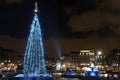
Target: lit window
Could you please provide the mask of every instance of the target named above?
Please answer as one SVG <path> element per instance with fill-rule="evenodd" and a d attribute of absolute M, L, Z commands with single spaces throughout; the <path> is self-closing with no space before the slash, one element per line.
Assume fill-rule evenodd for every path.
<path fill-rule="evenodd" d="M 82 53 L 83 55 L 85 54 L 83 53 Z"/>

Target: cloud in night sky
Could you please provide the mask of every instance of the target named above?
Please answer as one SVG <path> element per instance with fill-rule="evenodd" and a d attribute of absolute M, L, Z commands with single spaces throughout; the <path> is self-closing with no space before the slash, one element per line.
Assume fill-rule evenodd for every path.
<path fill-rule="evenodd" d="M 120 1 L 118 0 L 88 0 L 84 1 L 80 0 L 75 0 L 75 3 L 70 1 L 72 1 L 73 0 L 69 0 L 71 4 L 64 3 L 64 9 L 62 13 L 63 17 L 61 20 L 61 21 L 63 28 L 63 38 L 61 39 L 61 43 L 63 51 L 65 51 L 78 50 L 84 48 L 88 49 L 89 48 L 95 48 L 99 49 L 100 48 L 107 52 L 108 53 L 111 49 L 118 48 L 120 47 L 119 43 L 120 39 Z"/>
<path fill-rule="evenodd" d="M 60 45 L 61 52 L 66 53 L 68 53 L 72 51 L 78 51 L 81 49 L 97 48 L 98 49 L 100 48 L 104 50 L 104 51 L 108 51 L 114 48 L 116 48 L 120 47 L 120 43 L 119 45 L 120 39 L 120 0 L 68 0 L 59 0 L 59 4 L 57 4 L 58 8 L 59 19 L 60 19 L 58 23 L 54 16 L 56 13 L 51 11 L 52 9 L 56 10 L 56 8 L 50 4 L 43 1 L 44 3 L 43 5 L 42 2 L 40 6 L 41 10 L 40 15 L 42 15 L 40 18 L 42 24 L 43 32 L 44 37 L 45 35 L 44 41 L 45 53 L 49 54 L 51 57 L 51 54 L 56 54 L 55 45 L 56 47 L 55 43 L 51 44 L 56 40 Z M 0 46 L 2 46 L 6 48 L 14 49 L 19 53 L 24 53 L 25 45 L 26 42 L 25 37 L 27 40 L 27 36 L 29 32 L 28 28 L 29 28 L 32 18 L 32 8 L 31 11 L 25 11 L 31 8 L 29 8 L 28 4 L 26 9 L 27 0 L 23 7 L 22 5 L 17 8 L 11 8 L 11 12 L 8 13 L 10 14 L 4 14 L 3 17 L 1 16 L 2 19 L 6 18 L 5 21 L 1 20 L 2 24 L 1 30 L 0 35 L 1 33 L 0 40 Z M 9 4 L 14 3 L 22 3 L 20 2 L 24 0 L 6 0 Z M 9 25 L 11 25 L 9 29 L 7 30 L 5 29 L 9 27 Z M 57 34 L 57 38 L 54 38 L 54 34 L 56 36 Z M 15 14 L 19 14 L 19 16 L 15 16 Z M 4 23 L 8 20 L 7 24 Z M 44 6 L 45 3 L 48 6 Z M 12 19 L 14 21 L 9 21 Z M 51 7 L 50 9 L 48 8 Z M 47 14 L 50 13 L 52 14 Z"/>
<path fill-rule="evenodd" d="M 120 1 L 118 0 L 106 0 L 98 4 L 96 0 L 94 4 L 96 5 L 94 9 L 95 10 L 88 9 L 78 14 L 79 10 L 77 7 L 71 7 L 73 8 L 69 7 L 65 8 L 65 14 L 70 16 L 69 17 L 69 21 L 66 24 L 71 28 L 70 31 L 71 34 L 73 34 L 77 33 L 77 35 L 82 35 L 83 32 L 83 36 L 87 37 L 86 38 L 92 35 L 99 34 L 96 36 L 103 37 L 116 37 L 116 38 L 120 37 L 120 31 L 119 33 L 120 27 L 120 9 L 119 11 L 120 7 Z M 73 13 L 77 13 L 76 14 L 72 14 Z M 77 36 L 80 37 L 81 39 L 81 36 Z M 70 14 L 71 14 L 73 15 L 69 15 Z"/>
<path fill-rule="evenodd" d="M 25 49 L 26 43 L 25 44 L 25 39 L 16 39 L 18 38 L 11 37 L 7 35 L 3 35 L 3 37 L 1 34 L 0 39 L 0 46 L 6 48 L 6 49 L 10 49 L 14 50 L 20 54 L 23 54 Z"/>
<path fill-rule="evenodd" d="M 106 7 L 107 8 L 119 10 L 120 8 L 120 0 L 104 0 L 104 1 L 101 5 L 100 7 Z"/>

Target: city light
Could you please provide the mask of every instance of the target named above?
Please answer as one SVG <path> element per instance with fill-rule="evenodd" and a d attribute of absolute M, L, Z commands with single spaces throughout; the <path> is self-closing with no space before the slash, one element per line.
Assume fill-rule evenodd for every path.
<path fill-rule="evenodd" d="M 107 1 L 101 0 L 73 0 L 68 2 L 67 0 L 60 1 L 51 0 L 47 3 L 43 0 L 39 1 L 39 0 L 30 1 L 16 0 L 17 2 L 14 0 L 1 0 L 0 5 L 2 8 L 0 12 L 1 13 L 0 32 L 0 80 L 17 80 L 15 79 L 11 79 L 17 77 L 30 78 L 32 79 L 18 79 L 21 80 L 45 80 L 43 79 L 38 79 L 35 77 L 44 77 L 49 76 L 54 78 L 51 80 L 77 80 L 78 77 L 80 80 L 85 80 L 81 78 L 92 78 L 86 80 L 96 80 L 97 78 L 100 80 L 119 80 L 120 72 L 120 43 L 119 45 L 120 35 L 119 31 L 120 29 L 120 19 L 119 15 L 120 11 L 118 10 L 120 6 L 120 0 L 114 1 L 116 0 L 105 0 Z M 77 77 L 76 79 L 70 79 L 73 77 Z M 33 5 L 35 1 L 34 9 L 33 11 Z M 41 13 L 38 13 L 40 9 Z M 27 27 L 30 31 L 28 32 Z M 42 18 L 39 20 L 40 16 Z M 29 24 L 30 20 L 32 22 Z M 43 37 L 43 33 L 45 33 L 44 35 Z M 31 13 L 29 12 L 34 11 Z M 49 79 L 44 79 L 47 80 Z"/>
<path fill-rule="evenodd" d="M 65 68 L 66 66 L 67 65 L 63 64 L 62 67 Z"/>
<path fill-rule="evenodd" d="M 101 55 L 103 53 L 100 51 L 98 51 L 98 55 Z"/>

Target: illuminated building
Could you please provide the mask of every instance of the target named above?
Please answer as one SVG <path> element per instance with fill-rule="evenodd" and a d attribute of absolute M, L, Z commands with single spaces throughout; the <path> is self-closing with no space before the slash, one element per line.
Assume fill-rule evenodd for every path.
<path fill-rule="evenodd" d="M 3 61 L 8 60 L 6 61 L 11 60 L 12 62 L 16 62 L 16 60 L 21 60 L 22 58 L 22 56 L 21 56 L 15 51 L 11 49 L 6 49 L 1 47 L 0 50 L 0 61 Z"/>
<path fill-rule="evenodd" d="M 72 52 L 69 54 L 65 54 L 64 57 L 64 61 L 66 65 L 69 65 L 65 68 L 72 68 L 74 70 L 79 70 L 83 68 L 84 71 L 84 67 L 88 67 L 90 64 L 90 62 L 94 61 L 95 55 L 95 53 L 93 49 L 88 50 L 90 49 L 83 49 L 77 52 Z"/>
<path fill-rule="evenodd" d="M 17 67 L 17 65 L 21 64 L 22 60 L 22 56 L 20 55 L 15 51 L 11 49 L 7 49 L 0 47 L 0 70 L 15 70 Z"/>
<path fill-rule="evenodd" d="M 116 49 L 111 50 L 111 51 L 107 57 L 106 60 L 106 67 L 108 68 L 105 68 L 109 71 L 112 70 L 110 71 L 116 72 L 120 72 L 120 48 Z"/>
<path fill-rule="evenodd" d="M 89 63 L 95 60 L 95 51 L 91 49 L 92 50 L 86 50 L 88 49 L 84 50 L 80 50 L 80 56 L 79 57 L 81 65 L 87 66 L 88 64 L 91 65 Z"/>
<path fill-rule="evenodd" d="M 105 71 L 105 66 L 104 68 L 105 64 L 105 57 L 104 53 L 100 52 L 102 51 L 97 51 L 95 55 L 95 61 L 94 61 L 96 66 L 100 69 L 98 70 Z"/>
<path fill-rule="evenodd" d="M 64 63 L 69 66 L 65 67 L 68 68 L 70 68 L 74 70 L 79 70 L 84 71 L 86 67 L 89 67 L 91 62 L 94 62 L 95 65 L 99 67 L 98 68 L 101 70 L 105 70 L 104 69 L 103 65 L 105 57 L 102 52 L 101 54 L 100 51 L 98 51 L 94 49 L 81 49 L 80 51 L 76 52 L 72 52 L 69 54 L 65 54 L 64 57 Z"/>
<path fill-rule="evenodd" d="M 94 50 L 83 49 L 85 50 L 80 50 L 80 52 L 71 52 L 70 55 L 71 59 L 71 63 L 76 66 L 82 67 L 86 67 L 90 65 L 90 62 L 94 61 L 94 54 L 95 56 Z"/>

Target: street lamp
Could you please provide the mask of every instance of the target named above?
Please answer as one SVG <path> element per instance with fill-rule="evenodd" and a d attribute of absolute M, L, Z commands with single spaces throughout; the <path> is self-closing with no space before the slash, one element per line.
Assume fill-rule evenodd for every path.
<path fill-rule="evenodd" d="M 99 57 L 102 53 L 101 51 L 97 51 L 97 52 L 94 58 L 95 58 L 95 64 L 97 64 Z"/>
<path fill-rule="evenodd" d="M 100 51 L 98 51 L 96 57 L 96 62 L 98 65 L 100 69 L 101 63 L 101 58 L 102 52 Z"/>
<path fill-rule="evenodd" d="M 99 50 L 97 55 L 101 55 L 103 53 L 100 51 Z"/>

